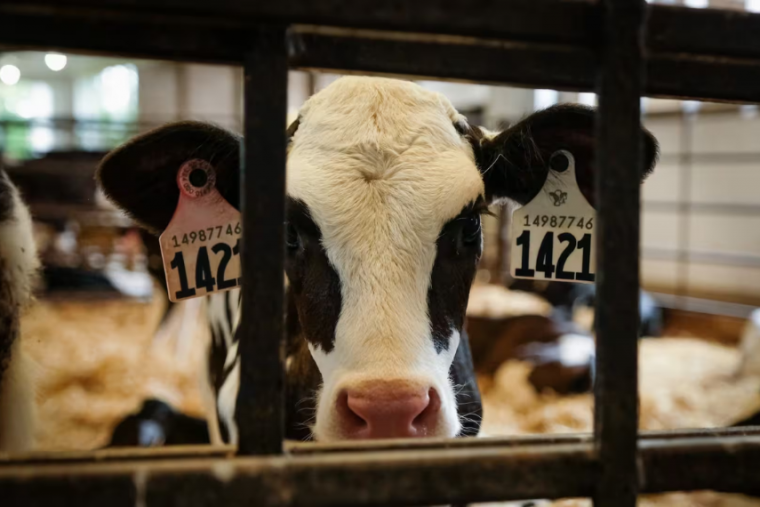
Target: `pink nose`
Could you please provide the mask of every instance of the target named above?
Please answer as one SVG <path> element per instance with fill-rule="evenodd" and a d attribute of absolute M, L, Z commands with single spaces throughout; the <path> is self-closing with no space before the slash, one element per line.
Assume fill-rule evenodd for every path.
<path fill-rule="evenodd" d="M 394 382 L 375 382 L 358 388 L 349 388 L 340 394 L 337 401 L 338 422 L 344 435 L 348 438 L 359 439 L 424 437 L 432 432 L 437 422 L 440 410 L 441 402 L 437 392 L 432 388 L 413 388 Z"/>

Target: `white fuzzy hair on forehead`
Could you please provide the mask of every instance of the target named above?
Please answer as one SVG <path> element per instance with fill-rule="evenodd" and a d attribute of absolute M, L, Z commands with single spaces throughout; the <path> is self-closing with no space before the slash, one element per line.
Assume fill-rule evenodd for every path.
<path fill-rule="evenodd" d="M 300 112 L 299 126 L 293 137 L 288 163 L 288 195 L 305 200 L 309 205 L 320 200 L 320 191 L 326 191 L 328 200 L 336 188 L 359 182 L 366 183 L 377 180 L 405 181 L 409 192 L 414 184 L 426 184 L 426 188 L 415 189 L 422 193 L 444 193 L 440 187 L 464 184 L 456 193 L 463 197 L 453 201 L 450 209 L 436 211 L 452 218 L 462 207 L 482 194 L 482 179 L 477 171 L 471 147 L 454 128 L 454 124 L 467 122 L 443 95 L 423 88 L 415 83 L 391 79 L 362 77 L 343 77 L 309 99 Z M 394 185 L 393 192 L 404 193 L 400 185 Z"/>
<path fill-rule="evenodd" d="M 451 125 L 467 120 L 457 112 L 446 97 L 411 82 L 393 79 L 347 76 L 338 80 L 309 99 L 301 109 L 299 132 L 314 129 L 319 130 L 323 137 L 314 140 L 315 145 L 335 152 L 347 146 L 355 147 L 365 145 L 386 150 L 403 150 L 412 145 L 417 137 L 423 134 L 432 145 L 441 148 L 460 147 L 462 140 Z"/>

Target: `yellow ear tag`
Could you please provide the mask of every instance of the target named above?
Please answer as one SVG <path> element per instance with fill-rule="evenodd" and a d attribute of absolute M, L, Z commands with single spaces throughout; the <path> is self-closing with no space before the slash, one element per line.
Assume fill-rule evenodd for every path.
<path fill-rule="evenodd" d="M 553 153 L 549 172 L 543 187 L 533 200 L 515 211 L 512 216 L 510 273 L 515 278 L 585 283 L 594 283 L 596 267 L 595 228 L 595 210 L 588 202 L 577 185 L 574 158 L 570 152 L 563 150 Z"/>
<path fill-rule="evenodd" d="M 177 182 L 180 192 L 178 203 L 171 221 L 159 239 L 166 276 L 169 299 L 174 302 L 228 290 L 239 286 L 241 273 L 239 252 L 241 231 L 240 213 L 226 201 L 218 191 L 215 184 L 216 177 L 214 168 L 206 161 L 196 159 L 184 162 L 177 175 Z"/>

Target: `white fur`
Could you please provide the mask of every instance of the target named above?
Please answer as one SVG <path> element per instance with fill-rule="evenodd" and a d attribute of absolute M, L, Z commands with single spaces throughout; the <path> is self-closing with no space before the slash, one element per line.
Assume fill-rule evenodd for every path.
<path fill-rule="evenodd" d="M 13 347 L 10 365 L 4 373 L 4 377 L 0 383 L 0 452 L 11 453 L 29 451 L 34 447 L 34 436 L 36 417 L 35 392 L 31 359 L 21 349 L 20 340 L 17 340 Z"/>
<path fill-rule="evenodd" d="M 219 419 L 228 431 L 230 445 L 237 445 L 238 433 L 234 417 L 237 396 L 240 380 L 240 361 L 238 355 L 238 343 L 234 341 L 234 334 L 240 322 L 239 289 L 234 289 L 223 293 L 213 295 L 207 298 L 207 315 L 215 337 L 224 340 L 224 345 L 227 352 L 224 367 L 226 369 L 235 364 L 216 396 L 216 409 L 213 414 L 209 414 L 212 444 L 222 443 L 219 428 Z M 225 304 L 228 300 L 231 310 L 232 322 L 228 321 Z"/>
<path fill-rule="evenodd" d="M 333 406 L 340 390 L 357 382 L 396 379 L 434 387 L 441 397 L 443 418 L 433 436 L 454 437 L 459 430 L 454 392 L 448 375 L 459 341 L 459 333 L 453 330 L 449 349 L 439 354 L 434 349 L 428 313 L 427 294 L 436 253 L 436 239 L 443 225 L 484 192 L 483 182 L 469 144 L 456 132 L 453 123 L 463 120 L 446 98 L 410 82 L 377 78 L 343 77 L 310 99 L 302 109 L 300 124 L 294 136 L 288 157 L 287 194 L 306 203 L 322 232 L 324 248 L 342 283 L 342 310 L 336 327 L 335 348 L 330 353 L 310 347 L 325 382 L 319 396 L 314 434 L 319 441 L 341 439 L 335 423 Z"/>
<path fill-rule="evenodd" d="M 238 432 L 234 417 L 237 397 L 240 381 L 240 359 L 236 357 L 234 367 L 229 376 L 218 393 L 217 408 L 220 420 L 224 423 L 229 435 L 229 443 L 236 446 L 238 442 Z"/>
<path fill-rule="evenodd" d="M 0 381 L 0 452 L 17 452 L 29 450 L 34 446 L 35 414 L 35 393 L 30 360 L 25 356 L 21 348 L 20 337 L 16 336 L 12 347 L 9 365 Z M 31 218 L 16 189 L 12 187 L 11 195 L 12 207 L 11 217 L 0 224 L 0 258 L 3 271 L 0 275 L 0 283 L 9 285 L 11 294 L 9 303 L 14 307 L 4 310 L 19 313 L 31 301 L 33 282 L 39 265 L 34 242 Z M 1 170 L 0 178 L 8 178 Z"/>

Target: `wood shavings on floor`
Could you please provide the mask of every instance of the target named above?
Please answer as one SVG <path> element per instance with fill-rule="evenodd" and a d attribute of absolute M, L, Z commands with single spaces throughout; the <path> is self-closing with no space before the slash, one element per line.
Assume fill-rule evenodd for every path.
<path fill-rule="evenodd" d="M 467 310 L 467 315 L 471 316 L 495 318 L 503 318 L 526 315 L 540 315 L 547 316 L 551 314 L 552 310 L 551 304 L 543 298 L 532 293 L 510 290 L 502 286 L 490 284 L 477 284 L 472 287 L 469 298 Z"/>
<path fill-rule="evenodd" d="M 158 395 L 189 415 L 204 415 L 200 385 L 203 348 L 208 342 L 208 327 L 196 308 L 186 320 L 178 313 L 157 333 L 165 302 L 158 296 L 151 304 L 122 300 L 85 302 L 77 301 L 40 301 L 22 318 L 22 345 L 37 363 L 39 417 L 38 446 L 44 450 L 77 450 L 98 448 L 108 442 L 114 424 L 138 407 L 146 397 Z M 642 340 L 640 348 L 641 422 L 642 429 L 662 429 L 723 426 L 760 409 L 760 377 L 735 375 L 741 358 L 737 349 L 694 339 L 661 339 Z M 531 367 L 525 363 L 506 362 L 493 378 L 480 378 L 484 405 L 483 433 L 490 436 L 547 433 L 589 432 L 592 428 L 592 398 L 590 394 L 562 396 L 549 392 L 536 393 L 527 379 Z M 760 507 L 760 500 L 709 492 L 679 493 L 642 497 L 638 505 L 645 507 Z M 516 298 L 505 304 L 479 303 L 476 294 L 471 310 L 487 315 L 514 311 Z M 568 500 L 552 503 L 536 503 L 536 506 L 572 507 L 591 506 L 586 500 Z M 191 341 L 178 342 L 176 337 L 188 334 L 187 330 L 195 330 Z M 524 297 L 525 306 L 535 307 L 536 299 Z"/>
<path fill-rule="evenodd" d="M 642 429 L 655 430 L 685 428 L 705 428 L 726 426 L 760 410 L 760 376 L 736 376 L 740 355 L 737 349 L 695 339 L 675 339 L 661 338 L 640 341 L 640 425 Z M 508 361 L 499 369 L 493 379 L 480 378 L 484 407 L 484 432 L 491 436 L 542 433 L 567 433 L 592 431 L 593 423 L 592 413 L 593 399 L 591 394 L 560 396 L 551 392 L 537 393 L 527 379 L 532 367 L 527 363 Z"/>
<path fill-rule="evenodd" d="M 719 427 L 729 425 L 760 409 L 760 377 L 736 375 L 741 359 L 739 349 L 695 339 L 661 338 L 640 341 L 640 428 L 648 430 Z M 567 433 L 590 432 L 593 427 L 593 398 L 591 394 L 560 396 L 550 392 L 537 393 L 527 379 L 532 366 L 516 361 L 508 361 L 499 369 L 493 379 L 479 378 L 483 396 L 484 412 L 483 433 L 489 436 L 502 436 L 543 433 Z M 642 497 L 639 506 L 705 507 L 760 507 L 760 499 L 748 499 L 742 496 L 702 492 L 689 494 L 679 493 Z M 558 507 L 591 506 L 587 501 L 569 500 L 555 503 L 536 504 Z M 522 505 L 518 504 L 491 504 L 496 505 Z"/>
<path fill-rule="evenodd" d="M 188 342 L 177 342 L 176 328 L 181 324 L 176 317 L 169 319 L 162 335 L 155 336 L 166 302 L 157 296 L 151 304 L 132 300 L 78 301 L 38 301 L 22 319 L 22 345 L 36 363 L 38 413 L 37 447 L 42 450 L 81 450 L 98 448 L 108 442 L 113 428 L 118 421 L 138 408 L 145 398 L 157 395 L 189 415 L 203 415 L 199 384 L 199 376 L 202 347 L 208 327 L 202 324 L 194 326 L 196 331 Z"/>

